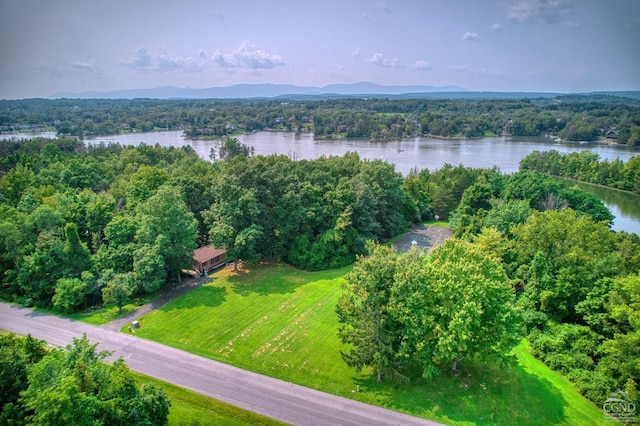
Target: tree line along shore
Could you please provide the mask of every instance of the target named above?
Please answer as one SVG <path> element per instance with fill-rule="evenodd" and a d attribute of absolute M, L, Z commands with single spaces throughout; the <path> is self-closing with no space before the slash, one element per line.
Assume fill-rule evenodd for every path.
<path fill-rule="evenodd" d="M 60 135 L 83 137 L 155 130 L 183 130 L 188 138 L 222 137 L 239 133 L 269 130 L 313 132 L 317 138 L 365 138 L 379 140 L 426 135 L 443 138 L 479 137 L 500 135 L 535 136 L 550 134 L 567 141 L 589 141 L 602 140 L 632 147 L 640 143 L 640 101 L 630 98 L 608 95 L 564 95 L 552 98 L 516 99 L 484 99 L 480 100 L 347 98 L 315 100 L 255 99 L 166 100 L 144 99 L 121 100 L 99 99 L 44 99 L 0 100 L 0 131 L 10 131 L 39 126 L 48 126 Z"/>

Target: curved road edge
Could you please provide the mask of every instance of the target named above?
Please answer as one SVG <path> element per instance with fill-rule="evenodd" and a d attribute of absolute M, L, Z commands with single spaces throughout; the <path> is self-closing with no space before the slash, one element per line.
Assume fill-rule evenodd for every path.
<path fill-rule="evenodd" d="M 65 346 L 71 343 L 73 338 L 86 334 L 90 342 L 99 343 L 99 349 L 113 352 L 111 360 L 122 356 L 132 370 L 157 378 L 251 411 L 288 423 L 298 425 L 424 425 L 435 426 L 440 424 L 409 415 L 318 391 L 241 369 L 167 346 L 111 330 L 0 302 L 0 328 L 22 335 L 30 334 L 55 346 Z"/>

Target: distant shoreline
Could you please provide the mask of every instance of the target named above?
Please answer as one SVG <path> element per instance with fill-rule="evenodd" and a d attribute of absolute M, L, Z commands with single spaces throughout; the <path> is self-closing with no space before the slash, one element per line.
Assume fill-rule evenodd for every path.
<path fill-rule="evenodd" d="M 352 140 L 368 140 L 372 142 L 402 141 L 404 139 L 409 139 L 420 137 L 449 141 L 470 140 L 488 138 L 513 138 L 513 135 L 500 135 L 469 137 L 461 136 L 445 136 L 430 134 L 419 134 L 421 135 L 413 136 L 373 139 L 365 137 L 349 137 L 345 136 L 335 137 L 316 137 L 314 134 L 314 140 L 335 140 L 339 139 Z M 204 140 L 219 140 L 229 137 L 241 136 L 236 134 L 217 136 L 212 135 L 200 137 L 191 137 L 187 136 L 185 130 L 181 128 L 174 129 L 156 129 L 142 132 L 136 131 L 129 131 L 107 134 L 93 135 L 83 137 L 83 141 L 96 139 L 103 137 L 116 136 L 126 134 L 147 134 L 170 131 L 183 131 L 185 140 L 193 141 Z M 55 133 L 55 129 L 50 130 L 10 132 L 0 131 L 0 141 L 15 139 L 20 140 L 51 136 L 46 134 Z M 621 147 L 634 147 L 624 144 L 620 144 L 615 141 L 604 137 L 600 137 L 596 140 L 590 141 L 574 141 L 560 138 L 554 135 L 547 134 L 545 135 L 520 135 L 523 137 L 546 137 L 560 143 L 579 144 L 588 144 L 593 143 Z M 254 134 L 262 132 L 268 132 L 295 133 L 277 129 L 265 129 L 256 132 L 242 133 L 245 134 Z M 55 134 L 54 138 L 61 137 L 77 137 L 73 135 L 59 135 Z M 314 132 L 302 132 L 312 134 Z"/>

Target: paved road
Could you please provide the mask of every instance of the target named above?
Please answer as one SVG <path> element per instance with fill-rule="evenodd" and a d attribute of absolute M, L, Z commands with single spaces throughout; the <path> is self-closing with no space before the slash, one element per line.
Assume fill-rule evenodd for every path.
<path fill-rule="evenodd" d="M 122 356 L 132 370 L 170 382 L 245 409 L 288 423 L 298 425 L 438 425 L 436 423 L 340 397 L 335 396 L 243 370 L 153 342 L 108 329 L 54 316 L 7 304 L 0 303 L 0 328 L 24 335 L 30 333 L 33 337 L 44 340 L 53 345 L 64 346 L 71 343 L 73 337 L 79 337 L 85 332 L 90 342 L 99 342 L 99 350 L 114 351 L 113 358 Z"/>

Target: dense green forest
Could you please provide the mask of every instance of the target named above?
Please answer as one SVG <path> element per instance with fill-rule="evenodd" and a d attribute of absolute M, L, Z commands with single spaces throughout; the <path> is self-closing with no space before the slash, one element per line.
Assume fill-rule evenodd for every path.
<path fill-rule="evenodd" d="M 190 266 L 193 249 L 210 242 L 227 249 L 230 260 L 282 259 L 302 269 L 323 269 L 350 264 L 364 249 L 365 240 L 384 241 L 408 229 L 411 223 L 430 216 L 426 195 L 417 190 L 414 199 L 405 188 L 405 181 L 392 165 L 378 161 L 361 161 L 356 154 L 296 162 L 284 156 L 247 157 L 229 143 L 229 155 L 212 163 L 199 158 L 191 148 L 96 146 L 61 138 L 56 140 L 37 139 L 18 144 L 11 141 L 0 143 L 5 153 L 1 160 L 0 197 L 0 263 L 2 271 L 2 295 L 21 303 L 71 312 L 100 302 L 104 296 L 109 301 L 126 299 L 127 295 L 154 292 L 170 278 L 178 279 L 181 268 Z"/>
<path fill-rule="evenodd" d="M 633 157 L 626 163 L 618 159 L 611 161 L 606 159 L 602 160 L 596 153 L 587 151 L 565 154 L 552 150 L 543 152 L 535 151 L 526 156 L 520 163 L 520 170 L 533 170 L 557 176 L 566 177 L 582 181 L 633 192 L 640 193 L 640 156 Z"/>
<path fill-rule="evenodd" d="M 529 341 L 535 355 L 551 367 L 565 374 L 585 396 L 600 406 L 614 389 L 623 389 L 638 403 L 640 325 L 637 314 L 640 310 L 640 239 L 639 235 L 610 231 L 606 213 L 598 202 L 559 184 L 552 177 L 525 170 L 504 179 L 498 197 L 492 196 L 493 185 L 487 180 L 477 180 L 463 192 L 460 202 L 452 213 L 450 221 L 457 236 L 479 245 L 500 260 L 515 291 L 515 305 L 521 312 Z"/>
<path fill-rule="evenodd" d="M 550 133 L 567 140 L 593 141 L 608 134 L 621 144 L 634 145 L 640 144 L 640 102 L 627 98 L 601 95 L 581 96 L 572 95 L 553 98 L 510 100 L 487 99 L 481 100 L 377 99 L 278 100 L 154 100 L 150 99 L 116 100 L 44 99 L 0 100 L 0 131 L 48 126 L 55 129 L 59 135 L 72 135 L 81 137 L 163 129 L 183 129 L 189 138 L 218 137 L 235 133 L 267 130 L 312 131 L 317 138 L 349 137 L 356 138 L 385 139 L 419 135 L 431 135 L 443 137 L 473 137 L 509 134 L 520 136 L 534 136 Z"/>
<path fill-rule="evenodd" d="M 504 176 L 491 170 L 474 170 L 462 167 L 446 166 L 428 176 L 423 186 L 429 195 L 431 210 L 448 217 L 457 239 L 468 241 L 469 246 L 459 243 L 446 248 L 436 248 L 430 256 L 391 253 L 383 247 L 372 247 L 368 256 L 360 257 L 348 277 L 344 295 L 337 309 L 342 323 L 341 338 L 354 349 L 344 355 L 345 361 L 354 367 L 373 366 L 380 377 L 403 378 L 402 371 L 412 364 L 422 366 L 426 378 L 447 369 L 455 370 L 456 362 L 467 357 L 501 359 L 518 335 L 528 337 L 534 354 L 551 367 L 564 373 L 585 396 L 600 406 L 615 389 L 622 389 L 638 402 L 640 324 L 637 316 L 640 291 L 640 239 L 639 235 L 610 231 L 611 215 L 598 199 L 547 176 L 527 170 Z M 505 279 L 511 291 L 512 299 L 503 294 Z M 496 300 L 514 310 L 497 310 Z M 488 323 L 493 333 L 488 345 L 486 333 Z M 505 344 L 502 353 L 496 349 Z M 479 282 L 483 288 L 474 290 Z"/>
<path fill-rule="evenodd" d="M 149 383 L 139 388 L 124 360 L 120 358 L 111 364 L 104 362 L 109 353 L 96 351 L 97 344 L 91 344 L 86 337 L 76 338 L 65 348 L 48 349 L 45 341 L 36 340 L 30 336 L 20 337 L 10 334 L 0 336 L 0 424 L 5 425 L 121 425 L 167 425 L 170 402 L 162 390 Z"/>
<path fill-rule="evenodd" d="M 0 141 L 0 261 L 2 298 L 30 306 L 48 307 L 60 312 L 73 312 L 106 302 L 121 306 L 131 295 L 151 292 L 179 278 L 180 269 L 189 266 L 194 248 L 208 243 L 227 248 L 229 259 L 253 262 L 262 259 L 282 260 L 307 271 L 348 265 L 372 251 L 369 241 L 382 243 L 409 229 L 410 224 L 437 217 L 449 220 L 459 242 L 440 254 L 445 265 L 461 253 L 487 266 L 482 271 L 503 271 L 487 282 L 509 287 L 512 299 L 496 289 L 505 305 L 512 304 L 514 311 L 499 311 L 502 318 L 519 318 L 516 328 L 509 328 L 507 349 L 517 335 L 527 335 L 537 356 L 569 377 L 587 397 L 599 404 L 617 387 L 634 396 L 640 375 L 637 352 L 640 330 L 637 318 L 640 283 L 640 236 L 610 230 L 611 214 L 596 197 L 535 171 L 525 170 L 505 176 L 496 170 L 447 165 L 438 171 L 414 170 L 404 178 L 390 163 L 361 160 L 356 153 L 296 162 L 285 156 L 250 156 L 251 150 L 231 138 L 225 141 L 225 155 L 212 163 L 199 158 L 190 147 L 170 148 L 151 146 L 85 145 L 73 138 Z M 450 297 L 430 277 L 440 274 L 453 280 L 455 269 L 423 265 L 434 273 L 416 275 L 435 290 L 430 297 L 423 296 L 390 305 L 389 315 L 407 325 L 411 305 Z M 404 345 L 398 355 L 422 365 L 427 376 L 443 365 L 432 363 L 423 348 Z M 417 282 L 395 280 L 386 284 L 390 301 L 398 291 L 412 291 Z M 417 328 L 406 338 L 415 342 L 425 330 Z M 421 259 L 397 268 L 421 269 Z M 343 319 L 353 318 L 352 312 L 345 308 Z"/>

